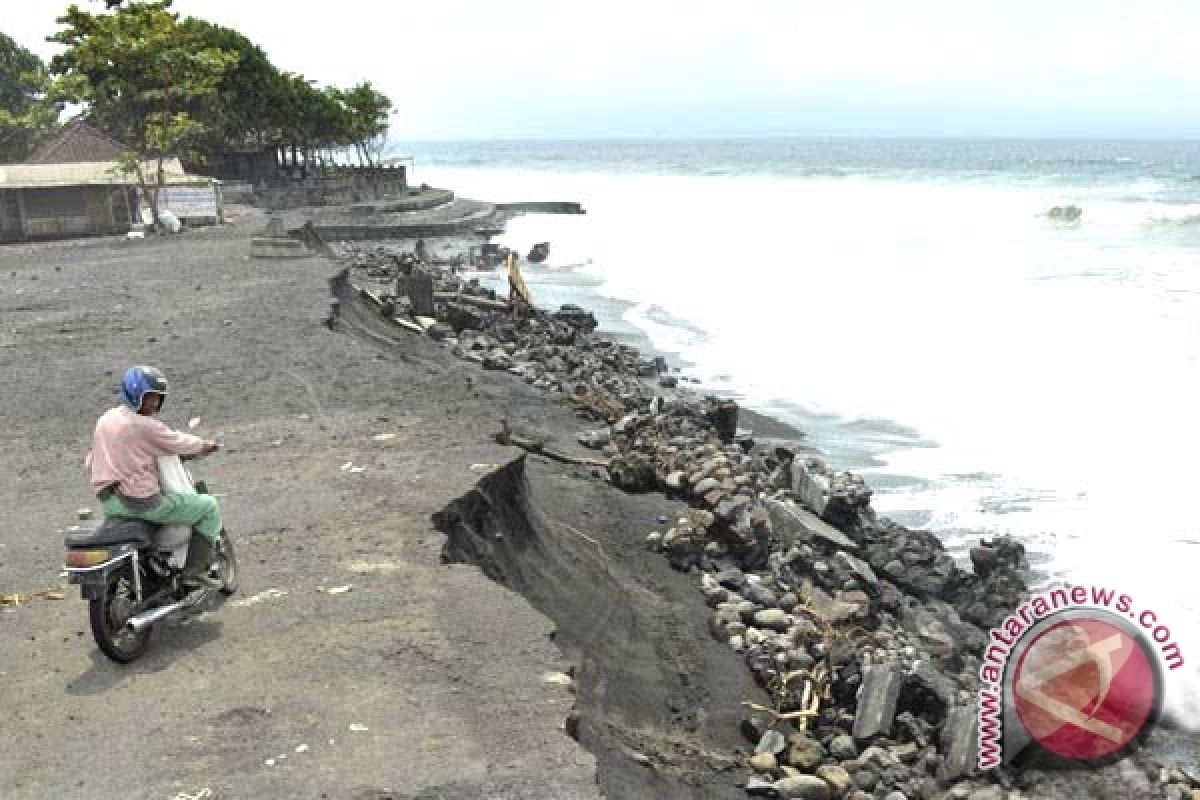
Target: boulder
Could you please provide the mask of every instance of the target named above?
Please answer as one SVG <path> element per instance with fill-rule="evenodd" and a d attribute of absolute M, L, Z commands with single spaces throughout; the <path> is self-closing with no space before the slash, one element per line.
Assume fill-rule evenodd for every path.
<path fill-rule="evenodd" d="M 747 795 L 753 797 L 779 798 L 781 796 L 771 780 L 756 776 L 750 778 L 747 782 L 744 788 Z"/>
<path fill-rule="evenodd" d="M 713 576 L 718 585 L 735 592 L 739 592 L 743 587 L 746 582 L 745 574 L 735 566 L 718 572 Z"/>
<path fill-rule="evenodd" d="M 838 761 L 845 761 L 855 759 L 858 755 L 858 748 L 852 736 L 845 734 L 839 734 L 832 739 L 829 744 L 829 751 L 831 756 Z"/>
<path fill-rule="evenodd" d="M 773 753 L 759 753 L 749 759 L 749 765 L 755 770 L 759 772 L 768 773 L 773 772 L 777 767 L 777 760 Z"/>
<path fill-rule="evenodd" d="M 821 778 L 810 775 L 796 775 L 786 777 L 776 782 L 774 786 L 780 797 L 802 800 L 831 800 L 831 791 L 829 785 Z"/>
<path fill-rule="evenodd" d="M 554 320 L 565 323 L 575 329 L 588 333 L 594 331 L 598 324 L 595 317 L 592 313 L 572 304 L 563 304 L 560 309 L 551 315 Z"/>
<path fill-rule="evenodd" d="M 869 606 L 869 602 L 864 594 L 859 592 L 840 593 L 836 599 L 805 578 L 801 586 L 802 593 L 807 599 L 807 607 L 821 620 L 833 626 L 864 616 Z"/>
<path fill-rule="evenodd" d="M 768 729 L 763 734 L 757 744 L 755 751 L 756 754 L 762 754 L 766 753 L 774 756 L 783 752 L 787 747 L 787 741 L 783 734 L 779 731 L 774 729 Z"/>
<path fill-rule="evenodd" d="M 970 559 L 975 574 L 982 578 L 987 578 L 989 574 L 993 571 L 999 560 L 999 552 L 995 549 L 991 547 L 980 545 L 970 549 L 969 554 Z"/>
<path fill-rule="evenodd" d="M 779 601 L 775 593 L 757 581 L 747 581 L 741 594 L 748 600 L 764 608 L 774 608 L 780 605 Z"/>
<path fill-rule="evenodd" d="M 785 612 L 780 609 L 773 608 L 758 611 L 753 614 L 753 621 L 756 627 L 763 628 L 780 632 L 786 632 L 790 625 L 790 616 Z"/>
<path fill-rule="evenodd" d="M 850 774 L 842 766 L 826 764 L 816 769 L 816 776 L 827 783 L 831 788 L 833 796 L 839 798 L 845 796 L 854 786 L 854 781 Z"/>
<path fill-rule="evenodd" d="M 826 757 L 826 751 L 819 742 L 805 735 L 793 736 L 787 752 L 787 764 L 810 773 L 823 763 Z"/>
<path fill-rule="evenodd" d="M 442 320 L 458 333 L 464 330 L 482 330 L 485 326 L 485 319 L 478 309 L 463 303 L 453 302 L 447 302 Z"/>

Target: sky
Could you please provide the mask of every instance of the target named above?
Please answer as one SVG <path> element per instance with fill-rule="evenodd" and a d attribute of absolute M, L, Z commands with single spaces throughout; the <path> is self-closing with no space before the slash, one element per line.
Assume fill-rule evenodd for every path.
<path fill-rule="evenodd" d="M 348 85 L 368 78 L 396 102 L 392 140 L 770 135 L 1200 137 L 1200 45 L 1200 4 L 1192 0 L 801 0 L 614 0 L 589 4 L 556 0 L 483 0 L 427 1 L 345 0 L 323 4 L 291 0 L 176 0 L 176 10 L 236 28 L 263 46 L 276 65 L 325 83 Z M 45 41 L 65 3 L 58 0 L 0 0 L 0 29 L 45 57 L 54 51 Z M 99 0 L 82 0 L 81 6 L 102 10 Z"/>

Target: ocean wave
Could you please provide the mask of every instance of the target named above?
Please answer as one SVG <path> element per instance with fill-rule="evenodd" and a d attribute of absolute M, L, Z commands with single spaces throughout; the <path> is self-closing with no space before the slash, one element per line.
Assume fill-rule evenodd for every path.
<path fill-rule="evenodd" d="M 1190 214 L 1185 216 L 1177 217 L 1163 216 L 1165 217 L 1152 217 L 1147 222 L 1147 227 L 1154 229 L 1181 230 L 1200 230 L 1200 214 Z"/>

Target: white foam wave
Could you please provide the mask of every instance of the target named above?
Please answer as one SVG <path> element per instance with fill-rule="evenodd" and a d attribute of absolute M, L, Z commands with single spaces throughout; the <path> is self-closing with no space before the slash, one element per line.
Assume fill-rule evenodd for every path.
<path fill-rule="evenodd" d="M 582 218 L 524 217 L 514 222 L 510 238 L 523 246 L 550 239 L 553 263 L 593 261 L 581 271 L 600 282 L 599 291 L 635 304 L 625 317 L 661 347 L 695 363 L 695 375 L 766 406 L 784 398 L 809 411 L 897 421 L 938 442 L 939 447 L 885 452 L 882 472 L 920 477 L 921 488 L 878 496 L 883 509 L 932 511 L 934 529 L 1014 532 L 1051 557 L 1053 574 L 1118 587 L 1171 617 L 1172 630 L 1191 659 L 1184 682 L 1175 674 L 1171 703 L 1200 703 L 1200 606 L 1190 588 L 1198 547 L 1177 542 L 1200 537 L 1200 531 L 1182 503 L 1193 494 L 1192 460 L 1199 447 L 1200 276 L 1193 249 L 1171 238 L 1146 234 L 1152 219 L 1188 220 L 1200 207 L 1129 199 L 1150 194 L 1154 185 L 1103 187 L 854 178 L 689 177 L 448 169 L 435 180 L 472 195 L 501 200 L 562 199 L 582 201 L 590 213 Z M 1065 229 L 1038 218 L 1049 207 L 1073 203 L 1085 209 L 1079 227 Z M 650 310 L 654 305 L 705 333 L 699 337 Z M 963 481 L 960 475 L 980 471 L 995 478 Z"/>

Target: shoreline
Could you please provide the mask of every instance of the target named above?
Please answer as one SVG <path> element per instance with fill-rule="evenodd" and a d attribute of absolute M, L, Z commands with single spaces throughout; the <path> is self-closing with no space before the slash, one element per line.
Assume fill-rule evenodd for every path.
<path fill-rule="evenodd" d="M 75 635 L 84 610 L 75 596 L 0 609 L 0 670 L 13 690 L 8 706 L 13 747 L 0 756 L 0 794 L 16 798 L 117 796 L 130 774 L 120 767 L 77 777 L 68 755 L 100 736 L 173 769 L 137 775 L 147 798 L 210 787 L 221 796 L 290 800 L 302 788 L 334 796 L 433 795 L 452 797 L 741 799 L 747 786 L 767 797 L 787 778 L 820 778 L 784 784 L 788 791 L 847 784 L 837 798 L 983 800 L 1054 797 L 1167 797 L 1186 789 L 1177 767 L 1197 763 L 1193 743 L 1160 730 L 1137 758 L 1094 773 L 1061 775 L 1033 768 L 934 787 L 948 753 L 936 726 L 899 699 L 892 732 L 855 739 L 856 699 L 868 671 L 909 648 L 934 671 L 901 682 L 937 696 L 968 667 L 950 669 L 982 629 L 955 616 L 975 598 L 940 598 L 950 576 L 987 595 L 989 587 L 948 564 L 936 540 L 870 519 L 848 533 L 811 513 L 794 522 L 797 479 L 830 477 L 768 444 L 746 450 L 715 437 L 704 406 L 682 401 L 640 410 L 607 436 L 616 453 L 584 445 L 577 437 L 609 426 L 552 391 L 551 369 L 512 375 L 517 359 L 471 333 L 454 348 L 382 317 L 373 301 L 355 292 L 337 306 L 342 325 L 327 329 L 328 274 L 345 265 L 319 258 L 249 259 L 263 214 L 249 211 L 222 229 L 135 242 L 104 240 L 0 249 L 0 307 L 10 320 L 0 356 L 16 373 L 3 405 L 11 424 L 0 464 L 19 479 L 10 536 L 0 548 L 0 584 L 24 594 L 56 574 L 64 512 L 89 503 L 77 462 L 92 414 L 111 402 L 109 371 L 135 354 L 168 367 L 177 388 L 166 412 L 172 423 L 196 416 L 227 444 L 223 457 L 206 466 L 237 534 L 247 596 L 211 616 L 160 631 L 150 661 L 131 672 L 96 660 L 90 642 Z M 769 713 L 746 713 L 745 702 L 773 708 L 777 696 L 760 685 L 771 668 L 770 655 L 806 670 L 833 660 L 831 695 L 804 737 L 790 730 L 770 772 L 748 763 L 771 729 Z M 548 347 L 539 363 L 579 355 L 587 375 L 640 403 L 644 357 L 580 334 L 588 313 L 578 310 L 514 334 L 513 350 Z M 664 494 L 657 489 L 660 445 L 678 448 L 680 486 Z M 824 645 L 817 622 L 824 624 L 874 627 L 872 638 Z M 837 478 L 844 497 L 828 504 L 865 513 L 854 484 Z M 57 365 L 65 391 L 47 399 L 41 389 L 47 363 Z M 724 494 L 714 506 L 695 491 L 708 479 Z M 751 513 L 759 487 L 770 500 L 766 521 Z M 894 577 L 888 560 L 898 553 L 915 564 Z M 753 546 L 768 523 L 767 568 Z M 146 727 L 122 725 L 135 710 L 149 709 Z M 587 462 L 616 456 L 619 476 Z M 159 735 L 167 724 L 195 745 Z M 331 597 L 321 588 L 349 584 L 353 591 Z M 512 429 L 506 445 L 496 440 L 504 419 Z M 459 325 L 479 310 L 458 304 Z M 202 709 L 191 701 L 199 684 L 207 695 Z M 220 773 L 211 770 L 211 752 L 223 754 Z M 289 752 L 284 769 L 263 764 Z M 350 459 L 363 472 L 338 471 Z"/>
<path fill-rule="evenodd" d="M 935 629 L 943 631 L 941 637 L 917 624 L 914 631 L 921 637 L 921 650 L 927 653 L 925 664 L 936 664 L 935 671 L 949 668 L 943 657 L 928 655 L 931 642 L 940 638 L 946 644 L 945 631 L 958 629 L 951 638 L 965 637 L 965 646 L 951 648 L 961 665 L 942 675 L 943 681 L 948 675 L 954 679 L 941 689 L 923 683 L 924 690 L 942 698 L 942 720 L 937 723 L 935 731 L 954 720 L 955 730 L 941 732 L 945 752 L 939 746 L 924 755 L 937 756 L 935 774 L 944 791 L 968 793 L 944 795 L 948 797 L 990 797 L 987 781 L 981 785 L 971 781 L 975 776 L 971 758 L 962 748 L 973 748 L 976 731 L 974 714 L 958 713 L 955 709 L 972 707 L 965 694 L 960 698 L 966 705 L 961 705 L 944 692 L 957 683 L 960 693 L 978 685 L 971 667 L 981 650 L 979 635 L 986 641 L 988 626 L 999 624 L 1005 609 L 1016 607 L 1026 588 L 1020 576 L 1030 574 L 1021 545 L 1005 537 L 983 543 L 971 553 L 973 562 L 977 557 L 986 559 L 989 569 L 982 573 L 977 561 L 975 573 L 964 572 L 948 560 L 940 541 L 932 534 L 904 529 L 889 520 L 877 518 L 869 508 L 869 491 L 864 502 L 855 497 L 854 485 L 862 480 L 850 475 L 830 472 L 823 464 L 801 463 L 807 448 L 798 447 L 782 462 L 775 462 L 768 484 L 753 484 L 767 490 L 774 486 L 776 502 L 790 494 L 808 512 L 826 518 L 827 505 L 841 497 L 844 508 L 833 510 L 834 528 L 851 537 L 857 547 L 862 547 L 868 552 L 881 540 L 886 542 L 883 557 L 877 552 L 868 556 L 867 562 L 861 562 L 844 550 L 850 543 L 825 550 L 827 556 L 838 555 L 850 568 L 850 574 L 842 573 L 840 580 L 847 580 L 856 594 L 850 599 L 862 604 L 845 619 L 864 620 L 881 613 L 887 615 L 900 609 L 885 602 L 883 606 L 877 605 L 880 580 L 874 573 L 884 574 L 883 584 L 930 606 L 942 603 Z M 728 468 L 718 468 L 717 481 L 698 473 L 699 478 L 678 470 L 665 478 L 660 472 L 656 480 L 644 450 L 640 456 L 637 449 L 641 438 L 636 431 L 647 424 L 652 429 L 670 425 L 669 414 L 651 412 L 650 422 L 639 418 L 638 404 L 625 405 L 626 416 L 618 420 L 615 411 L 608 419 L 611 429 L 602 436 L 599 430 L 593 432 L 604 444 L 599 448 L 612 457 L 608 469 L 610 482 L 632 492 L 663 491 L 667 497 L 683 500 L 706 516 L 699 520 L 685 512 L 666 535 L 656 532 L 649 536 L 649 548 L 666 550 L 673 566 L 683 572 L 699 572 L 708 583 L 702 583 L 709 607 L 716 609 L 711 622 L 714 637 L 729 644 L 734 651 L 745 656 L 760 685 L 768 689 L 772 683 L 772 668 L 756 662 L 756 651 L 790 657 L 796 646 L 795 629 L 790 625 L 777 629 L 755 627 L 761 614 L 780 609 L 780 598 L 760 587 L 776 585 L 777 571 L 761 572 L 766 565 L 757 555 L 753 567 L 746 560 L 746 551 L 754 549 L 751 541 L 757 541 L 769 551 L 774 533 L 770 527 L 780 519 L 775 506 L 768 505 L 764 518 L 755 521 L 744 506 L 756 506 L 756 501 L 736 491 L 742 484 L 728 481 L 730 473 L 736 470 L 736 459 L 723 461 Z M 554 393 L 565 394 L 567 387 L 563 383 L 547 384 L 547 378 L 535 369 L 529 373 L 512 346 L 496 349 L 497 342 L 514 341 L 510 334 L 497 340 L 489 337 L 490 328 L 488 320 L 474 319 L 467 325 L 454 325 L 455 331 L 442 333 L 446 338 L 459 335 L 468 342 L 466 351 L 457 343 L 451 346 L 459 357 L 481 363 L 484 368 L 512 372 L 543 389 L 552 389 Z M 788 762 L 797 746 L 822 755 L 806 766 L 811 781 L 812 767 L 823 762 L 830 768 L 822 778 L 828 791 L 838 791 L 838 769 L 845 771 L 845 767 L 830 761 L 827 749 L 835 738 L 850 733 L 832 720 L 828 720 L 820 741 L 808 736 L 805 730 L 790 729 L 785 738 Z M 783 751 L 770 748 L 777 759 L 757 765 L 759 777 L 751 777 L 745 788 L 751 795 L 780 796 L 809 796 L 787 794 L 803 775 L 788 771 Z M 760 437 L 780 436 L 796 444 L 804 441 L 804 433 L 797 427 L 762 414 L 741 409 L 741 420 Z M 917 573 L 929 570 L 928 574 L 915 576 L 900 574 L 886 563 L 892 553 L 912 553 L 914 548 L 920 551 Z M 1054 773 L 1042 773 L 1035 767 L 1015 774 L 995 773 L 1002 785 L 1022 776 L 1027 784 L 1051 786 L 1057 782 Z M 906 797 L 943 797 L 923 782 L 919 768 L 909 781 L 892 784 L 908 790 Z M 824 596 L 820 604 L 833 616 L 823 619 L 826 624 L 834 622 L 840 612 L 830 610 L 831 602 L 834 607 L 851 605 L 844 590 Z M 745 568 L 748 575 L 757 570 L 753 586 L 740 579 L 729 584 L 711 578 L 739 567 Z M 797 534 L 811 543 L 822 541 L 820 530 L 802 525 L 788 534 L 794 539 Z M 890 740 L 884 733 L 890 723 L 872 734 L 858 735 L 859 720 L 855 719 L 855 740 L 863 744 L 877 738 L 886 744 Z M 915 641 L 908 638 L 903 629 L 909 626 L 892 624 L 892 633 L 900 637 L 901 650 L 911 650 Z M 448 284 L 465 293 L 479 292 L 478 288 L 464 287 L 451 275 L 441 275 Z M 810 503 L 813 479 L 825 487 L 825 496 Z M 829 587 L 826 575 L 810 574 L 806 579 Z M 667 392 L 670 398 L 659 406 L 672 404 L 686 392 Z M 623 438 L 630 449 L 612 449 L 611 442 Z M 891 678 L 909 685 L 911 679 L 891 671 Z M 801 657 L 798 663 L 802 669 L 812 668 L 812 660 Z M 696 493 L 693 488 L 698 484 L 712 485 L 712 490 Z M 739 607 L 755 596 L 762 602 L 752 602 L 749 610 Z M 837 487 L 840 479 L 842 488 L 850 491 L 848 502 Z M 768 723 L 756 735 L 766 736 L 772 728 Z M 711 449 L 704 451 L 720 459 L 720 448 Z M 741 537 L 742 552 L 729 544 Z M 791 473 L 781 484 L 778 475 L 780 470 Z M 771 641 L 780 638 L 779 634 L 793 639 L 782 643 Z M 594 317 L 591 325 L 582 329 L 589 336 L 594 326 Z M 483 295 L 495 300 L 495 292 L 481 291 Z M 694 406 L 700 397 L 694 393 L 689 402 Z M 820 589 L 808 582 L 809 590 L 821 593 Z M 525 348 L 529 343 L 519 339 L 517 347 Z M 815 783 L 809 783 L 813 792 L 821 792 Z M 751 741 L 761 751 L 763 741 Z M 725 442 L 730 454 L 737 448 Z M 792 611 L 792 607 L 784 603 L 784 613 Z M 955 765 L 946 771 L 947 758 Z M 618 467 L 614 467 L 614 461 L 624 458 Z M 973 633 L 967 633 L 964 624 L 972 628 Z M 766 534 L 758 527 L 765 522 Z M 834 534 L 823 540 L 826 546 Z M 1013 584 L 1021 588 L 1016 593 L 1012 589 Z M 555 316 L 546 311 L 542 318 Z M 706 465 L 706 472 L 711 473 L 713 467 Z M 754 453 L 752 444 L 745 452 Z M 882 664 L 892 663 L 885 656 Z M 686 406 L 690 400 L 684 399 L 680 403 Z M 480 336 L 471 329 L 483 330 Z M 740 482 L 746 473 L 737 476 Z"/>

